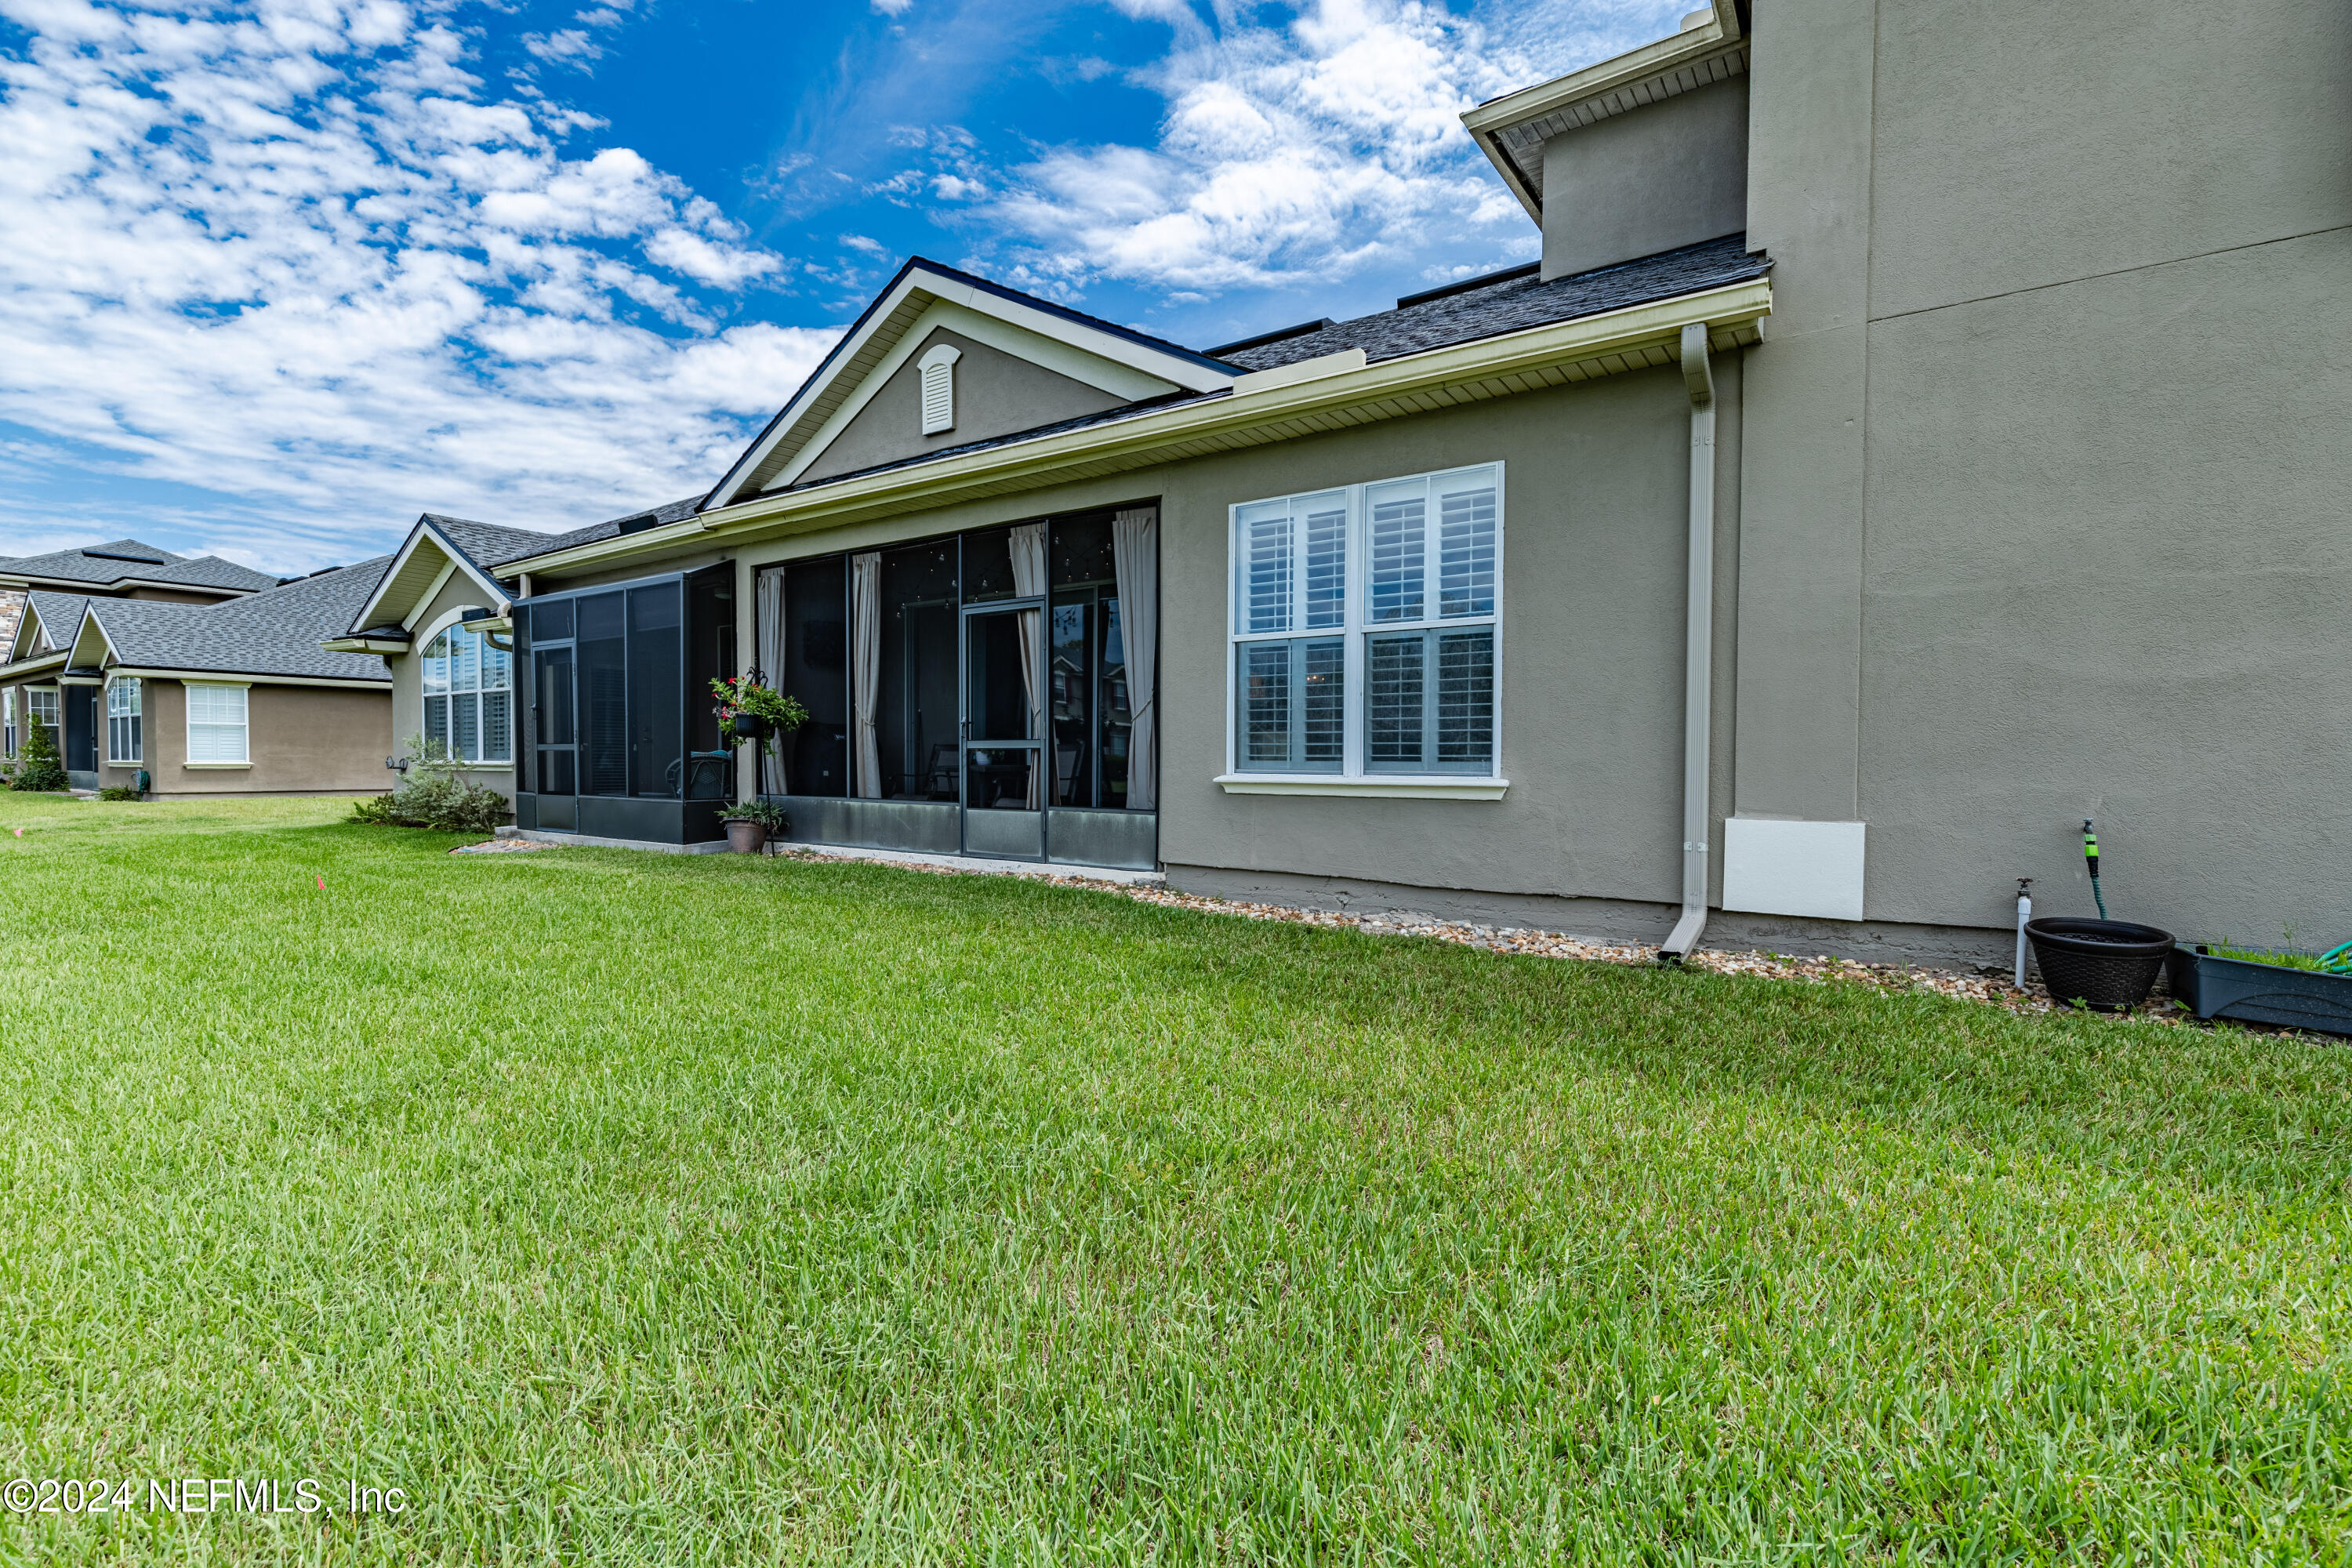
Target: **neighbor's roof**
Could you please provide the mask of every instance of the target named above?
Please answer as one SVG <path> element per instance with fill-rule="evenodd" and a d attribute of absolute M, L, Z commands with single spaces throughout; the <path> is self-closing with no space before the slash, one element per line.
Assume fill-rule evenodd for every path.
<path fill-rule="evenodd" d="M 186 558 L 128 539 L 28 557 L 0 558 L 0 577 L 80 583 L 104 587 L 129 581 L 173 584 L 252 593 L 276 586 L 278 579 L 215 556 Z"/>
<path fill-rule="evenodd" d="M 117 662 L 125 667 L 199 673 L 268 675 L 389 682 L 390 674 L 383 660 L 372 655 L 329 653 L 319 646 L 321 639 L 340 634 L 372 593 L 393 557 L 385 556 L 309 576 L 251 596 L 208 606 L 132 600 L 94 599 L 87 603 Z"/>
<path fill-rule="evenodd" d="M 86 596 L 35 589 L 26 595 L 27 611 L 38 626 L 42 641 L 42 651 L 61 651 L 68 647 L 79 624 L 83 609 L 89 601 Z"/>

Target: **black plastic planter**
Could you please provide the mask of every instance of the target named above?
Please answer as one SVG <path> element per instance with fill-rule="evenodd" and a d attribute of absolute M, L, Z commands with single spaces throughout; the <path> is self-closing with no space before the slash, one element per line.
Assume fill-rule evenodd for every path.
<path fill-rule="evenodd" d="M 2029 921 L 2025 928 L 2044 982 L 2054 999 L 2063 1004 L 2080 1002 L 2097 1011 L 2117 1011 L 2144 1003 L 2176 945 L 2174 936 L 2158 929 L 2131 922 L 2073 918 L 2046 918 Z"/>
<path fill-rule="evenodd" d="M 2168 959 L 2170 990 L 2201 1020 L 2219 1016 L 2352 1037 L 2352 976 L 2216 956 L 2202 947 L 2178 946 Z"/>

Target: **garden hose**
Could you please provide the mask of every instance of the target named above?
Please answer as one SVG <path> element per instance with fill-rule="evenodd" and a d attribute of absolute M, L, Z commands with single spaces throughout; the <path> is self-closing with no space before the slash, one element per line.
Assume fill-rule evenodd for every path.
<path fill-rule="evenodd" d="M 2347 942 L 2322 954 L 2318 961 L 2319 967 L 2326 972 L 2345 974 L 2352 974 L 2352 942 Z"/>
<path fill-rule="evenodd" d="M 2102 920 L 2108 918 L 2100 887 L 2100 851 L 2092 819 L 2084 819 L 2083 830 L 2084 853 L 2095 898 Z"/>

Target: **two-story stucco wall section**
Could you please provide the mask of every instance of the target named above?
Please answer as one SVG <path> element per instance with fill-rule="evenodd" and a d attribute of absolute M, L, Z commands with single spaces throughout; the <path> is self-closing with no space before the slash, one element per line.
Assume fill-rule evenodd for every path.
<path fill-rule="evenodd" d="M 2352 935 L 2352 818 L 2343 808 L 2352 750 L 2352 688 L 2331 676 L 2352 661 L 2352 366 L 2341 351 L 2352 315 L 2352 9 L 2263 0 L 2225 7 L 2157 7 L 2095 0 L 2058 10 L 2012 0 L 1959 8 L 1916 0 L 1777 0 L 1755 8 L 1748 239 L 1776 260 L 1769 340 L 1750 356 L 1740 570 L 1735 797 L 1741 816 L 1866 821 L 1871 921 L 2003 927 L 2021 876 L 2033 877 L 2045 912 L 2094 913 L 2076 846 L 2083 818 L 2099 820 L 2113 911 L 2196 936 Z"/>

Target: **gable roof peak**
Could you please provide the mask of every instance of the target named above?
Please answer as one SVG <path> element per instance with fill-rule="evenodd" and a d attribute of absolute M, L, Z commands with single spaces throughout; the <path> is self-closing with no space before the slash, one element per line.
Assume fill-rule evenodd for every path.
<path fill-rule="evenodd" d="M 1209 355 L 920 256 L 910 257 L 845 332 L 842 338 L 700 503 L 699 510 L 720 507 L 783 484 L 819 450 L 931 330 L 943 326 L 984 340 L 1095 385 L 1130 404 L 1181 392 L 1202 394 L 1229 388 L 1240 372 Z"/>

